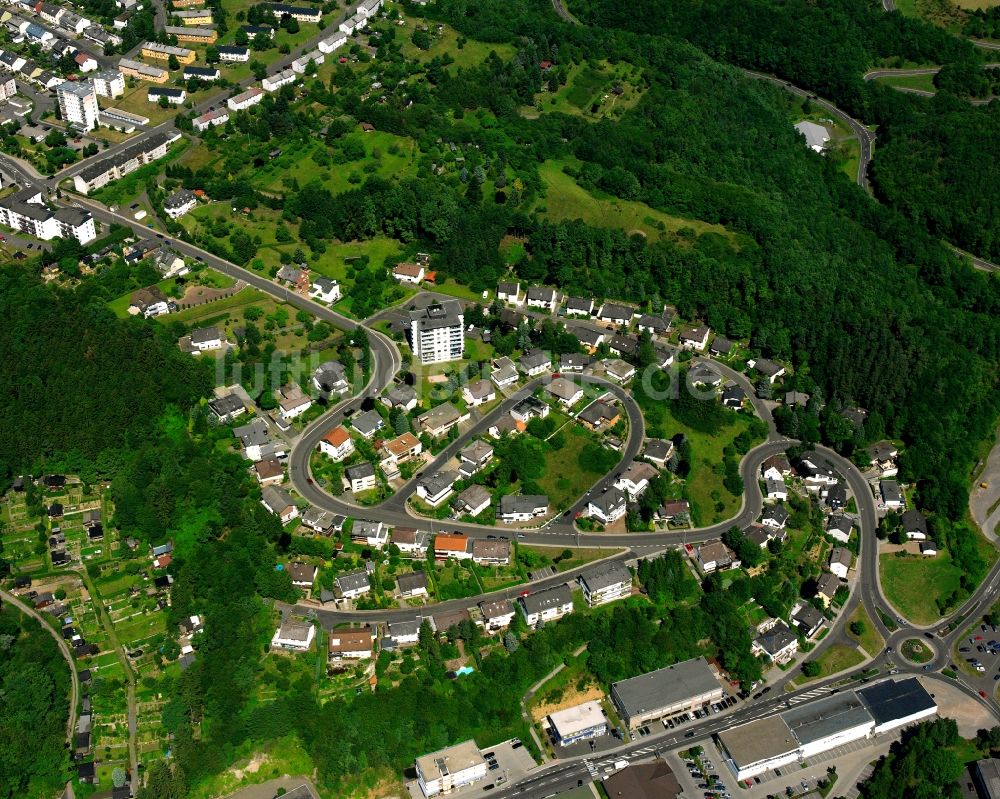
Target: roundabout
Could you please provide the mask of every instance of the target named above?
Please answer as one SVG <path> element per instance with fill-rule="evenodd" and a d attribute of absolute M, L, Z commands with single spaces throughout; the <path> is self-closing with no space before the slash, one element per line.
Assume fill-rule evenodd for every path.
<path fill-rule="evenodd" d="M 903 658 L 909 662 L 920 665 L 927 663 L 933 660 L 935 656 L 934 648 L 926 642 L 915 638 L 908 638 L 902 642 L 899 648 L 900 654 Z"/>

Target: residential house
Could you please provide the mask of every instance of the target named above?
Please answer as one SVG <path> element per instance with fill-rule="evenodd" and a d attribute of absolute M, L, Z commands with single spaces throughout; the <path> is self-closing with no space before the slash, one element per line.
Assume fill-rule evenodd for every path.
<path fill-rule="evenodd" d="M 418 416 L 417 421 L 419 427 L 433 437 L 440 437 L 446 435 L 452 428 L 469 419 L 469 412 L 462 413 L 451 403 L 443 403 Z"/>
<path fill-rule="evenodd" d="M 411 557 L 422 558 L 426 556 L 429 542 L 427 533 L 410 527 L 395 527 L 391 532 L 390 543 L 396 546 L 402 555 Z"/>
<path fill-rule="evenodd" d="M 514 607 L 510 600 L 505 599 L 491 600 L 478 603 L 483 625 L 488 632 L 492 633 L 505 628 L 512 622 L 515 611 Z"/>
<path fill-rule="evenodd" d="M 380 521 L 356 519 L 351 530 L 351 541 L 373 548 L 382 548 L 389 542 L 389 529 L 387 525 Z"/>
<path fill-rule="evenodd" d="M 480 471 L 492 460 L 494 453 L 493 447 L 481 440 L 477 439 L 459 451 L 460 466 L 459 470 L 461 475 L 466 478 L 470 477 Z"/>
<path fill-rule="evenodd" d="M 843 547 L 836 547 L 831 550 L 828 564 L 830 572 L 842 580 L 846 580 L 849 571 L 853 563 L 853 556 L 850 550 Z"/>
<path fill-rule="evenodd" d="M 383 418 L 374 410 L 369 410 L 354 417 L 351 422 L 351 426 L 366 439 L 371 439 L 385 424 Z"/>
<path fill-rule="evenodd" d="M 841 514 L 833 514 L 828 518 L 826 528 L 827 533 L 836 540 L 842 543 L 848 543 L 853 527 L 853 521 L 848 517 Z"/>
<path fill-rule="evenodd" d="M 328 304 L 337 303 L 342 297 L 341 288 L 339 282 L 335 279 L 320 276 L 312 279 L 309 293 L 312 298 Z"/>
<path fill-rule="evenodd" d="M 397 576 L 396 580 L 399 593 L 402 598 L 413 598 L 423 596 L 428 596 L 428 583 L 426 574 L 422 571 L 414 571 L 401 574 Z"/>
<path fill-rule="evenodd" d="M 440 507 L 453 492 L 455 482 L 460 478 L 457 471 L 448 470 L 435 473 L 433 475 L 421 477 L 416 483 L 416 495 L 432 508 Z"/>
<path fill-rule="evenodd" d="M 761 519 L 761 524 L 777 529 L 784 529 L 789 517 L 789 513 L 783 504 L 776 504 L 766 508 L 762 514 Z"/>
<path fill-rule="evenodd" d="M 878 469 L 882 477 L 892 477 L 898 474 L 898 467 L 896 461 L 898 454 L 898 448 L 892 442 L 886 441 L 882 441 L 872 446 L 869 450 L 869 454 L 872 460 L 873 465 Z"/>
<path fill-rule="evenodd" d="M 223 107 L 218 109 L 209 111 L 197 117 L 193 122 L 193 127 L 196 132 L 204 132 L 210 128 L 225 125 L 229 120 L 229 113 Z"/>
<path fill-rule="evenodd" d="M 263 488 L 261 502 L 267 510 L 279 517 L 282 523 L 286 524 L 298 517 L 299 512 L 290 495 L 282 489 L 268 485 Z"/>
<path fill-rule="evenodd" d="M 581 372 L 590 365 L 590 360 L 589 356 L 578 353 L 565 353 L 560 355 L 559 368 L 560 372 Z"/>
<path fill-rule="evenodd" d="M 552 368 L 551 354 L 536 348 L 529 351 L 522 356 L 520 360 L 520 370 L 530 377 L 535 377 L 553 369 Z"/>
<path fill-rule="evenodd" d="M 473 562 L 482 565 L 496 566 L 509 564 L 511 553 L 511 543 L 508 538 L 500 538 L 472 539 L 472 556 Z"/>
<path fill-rule="evenodd" d="M 314 565 L 298 562 L 289 563 L 288 569 L 294 586 L 303 589 L 311 589 L 318 575 L 318 568 Z"/>
<path fill-rule="evenodd" d="M 845 486 L 838 484 L 829 488 L 825 499 L 828 506 L 831 510 L 835 512 L 840 510 L 846 506 L 848 501 L 847 490 Z"/>
<path fill-rule="evenodd" d="M 529 308 L 534 308 L 543 310 L 549 313 L 555 312 L 558 302 L 558 294 L 554 289 L 542 286 L 533 286 L 528 289 L 527 294 L 527 304 Z"/>
<path fill-rule="evenodd" d="M 172 105 L 181 105 L 187 100 L 187 92 L 183 89 L 172 88 L 170 87 L 158 86 L 156 87 L 150 87 L 147 91 L 147 101 L 159 103 L 162 99 Z"/>
<path fill-rule="evenodd" d="M 698 363 L 689 370 L 687 377 L 689 384 L 696 387 L 704 386 L 715 388 L 722 384 L 722 378 L 708 363 Z"/>
<path fill-rule="evenodd" d="M 660 315 L 650 314 L 643 314 L 639 319 L 637 323 L 637 328 L 639 332 L 647 332 L 652 336 L 664 336 L 668 333 L 673 316 L 670 312 L 665 310 Z"/>
<path fill-rule="evenodd" d="M 409 621 L 391 622 L 387 625 L 388 636 L 394 645 L 398 647 L 413 645 L 418 643 L 421 624 L 420 620 Z"/>
<path fill-rule="evenodd" d="M 156 285 L 135 291 L 130 298 L 130 304 L 127 310 L 130 315 L 141 315 L 145 318 L 152 318 L 169 312 L 168 299 Z"/>
<path fill-rule="evenodd" d="M 658 521 L 666 522 L 672 524 L 679 525 L 688 524 L 690 520 L 690 507 L 687 500 L 672 500 L 664 503 L 654 514 L 654 518 Z"/>
<path fill-rule="evenodd" d="M 756 655 L 766 655 L 774 664 L 783 664 L 791 660 L 798 650 L 798 638 L 783 621 L 778 621 L 771 628 L 756 637 L 751 645 L 751 652 Z"/>
<path fill-rule="evenodd" d="M 312 624 L 288 619 L 284 619 L 271 639 L 271 647 L 295 651 L 308 651 L 315 637 L 315 628 Z"/>
<path fill-rule="evenodd" d="M 284 470 L 282 465 L 275 458 L 258 461 L 252 466 L 256 478 L 259 484 L 263 486 L 280 484 L 284 479 Z"/>
<path fill-rule="evenodd" d="M 628 494 L 631 501 L 636 501 L 648 487 L 650 481 L 658 475 L 657 470 L 651 464 L 640 461 L 634 460 L 617 476 L 614 486 Z"/>
<path fill-rule="evenodd" d="M 279 391 L 278 403 L 281 418 L 287 421 L 291 421 L 306 412 L 313 404 L 312 398 L 305 394 L 297 383 L 292 383 L 282 387 Z"/>
<path fill-rule="evenodd" d="M 638 352 L 639 343 L 637 338 L 633 336 L 616 334 L 612 336 L 608 342 L 609 349 L 615 356 L 622 357 L 635 358 Z"/>
<path fill-rule="evenodd" d="M 519 378 L 517 369 L 513 361 L 508 357 L 505 356 L 493 361 L 490 379 L 498 388 L 502 389 L 517 382 Z"/>
<path fill-rule="evenodd" d="M 412 386 L 405 384 L 399 384 L 392 387 L 381 399 L 382 403 L 388 407 L 398 409 L 404 412 L 408 412 L 414 409 L 418 403 L 418 396 L 416 391 Z"/>
<path fill-rule="evenodd" d="M 301 521 L 303 525 L 322 535 L 331 535 L 338 530 L 343 528 L 344 517 L 335 515 L 331 512 L 315 507 L 311 507 L 301 515 Z"/>
<path fill-rule="evenodd" d="M 738 568 L 742 564 L 736 557 L 735 553 L 731 550 L 720 540 L 713 540 L 700 545 L 697 549 L 697 558 L 699 567 L 703 573 L 708 574 L 713 572 Z"/>
<path fill-rule="evenodd" d="M 595 400 L 578 414 L 577 418 L 588 430 L 595 431 L 609 429 L 617 423 L 620 417 L 620 413 L 617 407 L 600 400 Z"/>
<path fill-rule="evenodd" d="M 581 316 L 588 317 L 592 316 L 594 308 L 594 300 L 591 298 L 577 297 L 568 297 L 565 306 L 565 312 L 567 316 Z"/>
<path fill-rule="evenodd" d="M 603 323 L 616 326 L 629 326 L 637 313 L 633 307 L 618 303 L 610 302 L 604 302 L 601 307 L 597 315 L 597 320 Z"/>
<path fill-rule="evenodd" d="M 754 372 L 763 377 L 772 385 L 781 377 L 785 374 L 785 370 L 783 366 L 769 359 L 760 358 L 753 362 L 753 368 Z"/>
<path fill-rule="evenodd" d="M 343 460 L 352 454 L 355 450 L 353 442 L 349 433 L 341 424 L 327 432 L 320 440 L 318 445 L 319 451 L 336 461 Z"/>
<path fill-rule="evenodd" d="M 608 377 L 620 384 L 623 385 L 633 378 L 636 372 L 635 368 L 630 364 L 620 359 L 606 359 L 601 362 L 601 366 Z"/>
<path fill-rule="evenodd" d="M 241 440 L 246 458 L 252 461 L 262 460 L 262 449 L 269 441 L 269 429 L 266 421 L 258 417 L 247 424 L 233 429 L 233 433 L 235 437 Z"/>
<path fill-rule="evenodd" d="M 926 541 L 928 537 L 928 526 L 926 518 L 920 511 L 913 509 L 905 511 L 902 515 L 902 528 L 908 540 Z"/>
<path fill-rule="evenodd" d="M 706 349 L 711 332 L 710 328 L 703 325 L 701 326 L 687 328 L 681 331 L 679 340 L 682 349 L 702 352 Z"/>
<path fill-rule="evenodd" d="M 201 352 L 219 349 L 223 346 L 224 337 L 217 327 L 198 328 L 192 331 L 190 335 L 191 345 L 196 352 Z"/>
<path fill-rule="evenodd" d="M 825 624 L 825 616 L 811 604 L 807 602 L 798 601 L 792 611 L 791 619 L 800 634 L 807 639 L 812 638 Z"/>
<path fill-rule="evenodd" d="M 454 504 L 455 509 L 460 513 L 467 516 L 476 517 L 491 504 L 491 495 L 482 485 L 474 484 L 469 486 L 457 495 Z"/>
<path fill-rule="evenodd" d="M 740 410 L 746 398 L 746 392 L 738 385 L 732 384 L 724 387 L 721 397 L 722 404 L 726 407 L 736 410 Z"/>
<path fill-rule="evenodd" d="M 367 570 L 362 569 L 356 571 L 339 575 L 334 579 L 335 587 L 342 597 L 346 599 L 354 599 L 371 591 L 371 584 Z"/>
<path fill-rule="evenodd" d="M 761 464 L 761 475 L 764 480 L 782 480 L 792 474 L 791 466 L 787 458 L 783 453 L 780 453 L 769 457 Z"/>
<path fill-rule="evenodd" d="M 548 511 L 548 497 L 544 495 L 503 495 L 500 500 L 500 511 L 497 518 L 505 523 L 523 522 L 545 515 Z"/>
<path fill-rule="evenodd" d="M 831 573 L 825 572 L 817 580 L 816 587 L 817 595 L 825 607 L 829 607 L 835 596 L 841 584 L 838 578 Z"/>
<path fill-rule="evenodd" d="M 583 327 L 573 327 L 569 332 L 576 336 L 588 353 L 593 354 L 596 350 L 605 340 L 605 334 L 598 331 Z"/>
<path fill-rule="evenodd" d="M 160 249 L 153 256 L 153 266 L 160 274 L 165 279 L 186 275 L 190 271 L 181 255 L 169 249 Z"/>
<path fill-rule="evenodd" d="M 786 483 L 782 480 L 777 480 L 769 478 L 765 482 L 765 495 L 767 499 L 772 500 L 785 501 L 788 497 L 788 491 Z"/>
<path fill-rule="evenodd" d="M 342 363 L 336 360 L 330 360 L 321 364 L 314 372 L 312 376 L 313 385 L 325 398 L 332 394 L 343 394 L 349 390 L 349 385 L 346 378 L 346 371 Z"/>
<path fill-rule="evenodd" d="M 626 566 L 619 561 L 611 561 L 591 568 L 580 574 L 577 579 L 589 606 L 593 607 L 630 596 L 632 588 L 632 574 Z"/>
<path fill-rule="evenodd" d="M 175 192 L 163 201 L 164 210 L 170 218 L 175 220 L 192 210 L 197 206 L 197 198 L 192 192 L 185 189 L 182 189 Z"/>
<path fill-rule="evenodd" d="M 217 45 L 216 49 L 222 62 L 245 62 L 249 61 L 250 55 L 249 47 L 225 45 Z M 249 91 L 254 92 L 255 96 L 262 98 L 263 93 L 259 88 L 254 88 Z M 229 107 L 233 110 L 243 110 L 234 106 L 232 101 L 237 98 L 235 97 L 229 101 Z M 238 106 L 246 99 L 237 102 Z M 237 97 L 242 97 L 242 95 L 237 95 Z M 256 102 L 260 102 L 259 98 Z"/>
<path fill-rule="evenodd" d="M 806 408 L 810 399 L 810 394 L 798 391 L 785 392 L 784 399 L 784 404 L 788 407 L 792 408 L 799 407 Z"/>
<path fill-rule="evenodd" d="M 186 66 L 183 71 L 183 79 L 188 80 L 194 79 L 211 82 L 221 79 L 221 71 L 216 67 Z"/>
<path fill-rule="evenodd" d="M 493 384 L 488 379 L 481 379 L 465 385 L 462 390 L 463 397 L 468 405 L 475 407 L 492 401 L 496 399 L 496 392 Z"/>
<path fill-rule="evenodd" d="M 800 458 L 796 468 L 797 473 L 803 481 L 807 490 L 818 493 L 827 490 L 832 486 L 837 484 L 839 480 L 835 471 L 828 463 L 814 452 L 807 452 Z"/>
<path fill-rule="evenodd" d="M 417 285 L 421 283 L 425 277 L 425 270 L 423 266 L 415 263 L 400 263 L 395 266 L 392 272 L 394 279 L 402 283 Z"/>
<path fill-rule="evenodd" d="M 363 462 L 358 464 L 347 467 L 345 471 L 345 487 L 354 494 L 375 489 L 377 486 L 377 480 L 374 467 L 370 462 Z"/>
<path fill-rule="evenodd" d="M 524 297 L 521 293 L 520 284 L 516 282 L 504 281 L 499 283 L 497 291 L 497 297 L 500 302 L 506 303 L 517 306 L 521 305 L 524 301 Z"/>
<path fill-rule="evenodd" d="M 382 444 L 381 451 L 383 455 L 380 467 L 389 479 L 394 479 L 399 476 L 399 464 L 418 456 L 422 450 L 422 445 L 419 439 L 411 433 L 407 432 Z"/>
<path fill-rule="evenodd" d="M 530 395 L 517 404 L 510 410 L 510 414 L 513 419 L 519 422 L 526 423 L 534 418 L 546 418 L 549 412 L 549 406 L 540 400 Z"/>
<path fill-rule="evenodd" d="M 890 510 L 902 510 L 905 506 L 905 500 L 898 483 L 893 480 L 881 480 L 879 484 L 879 489 L 883 505 Z"/>
<path fill-rule="evenodd" d="M 584 394 L 583 390 L 580 386 L 565 378 L 560 377 L 554 379 L 545 386 L 544 390 L 549 394 L 557 399 L 564 406 L 568 408 L 573 406 L 582 399 Z"/>
<path fill-rule="evenodd" d="M 452 534 L 437 534 L 434 539 L 434 555 L 437 560 L 446 560 L 450 559 L 461 560 L 471 559 L 472 555 L 468 543 L 468 536 L 460 533 Z"/>
<path fill-rule="evenodd" d="M 734 343 L 724 336 L 717 335 L 713 340 L 709 348 L 710 354 L 721 357 L 726 357 L 733 351 Z"/>
<path fill-rule="evenodd" d="M 570 587 L 564 583 L 554 587 L 533 592 L 518 599 L 521 610 L 529 627 L 535 627 L 541 622 L 550 622 L 570 613 L 573 609 L 572 594 Z"/>
<path fill-rule="evenodd" d="M 335 663 L 339 663 L 345 660 L 361 660 L 368 659 L 372 656 L 373 646 L 373 635 L 371 629 L 365 628 L 354 630 L 334 630 L 329 634 L 328 651 L 328 660 Z"/>
<path fill-rule="evenodd" d="M 257 87 L 252 87 L 232 97 L 227 100 L 227 105 L 230 110 L 234 112 L 244 110 L 260 103 L 265 96 L 263 90 Z M 223 50 L 229 50 L 230 48 L 219 47 L 220 56 L 226 60 Z M 232 48 L 234 50 L 239 50 L 244 51 L 247 55 L 247 61 L 249 58 L 249 51 L 245 48 Z M 234 58 L 230 60 L 244 60 L 242 59 Z"/>
<path fill-rule="evenodd" d="M 934 541 L 928 540 L 918 542 L 921 555 L 929 557 L 937 556 L 938 552 L 938 546 Z"/>
<path fill-rule="evenodd" d="M 762 549 L 767 547 L 771 540 L 783 540 L 786 534 L 778 528 L 763 525 L 755 522 L 742 530 L 744 537 L 756 544 Z"/>

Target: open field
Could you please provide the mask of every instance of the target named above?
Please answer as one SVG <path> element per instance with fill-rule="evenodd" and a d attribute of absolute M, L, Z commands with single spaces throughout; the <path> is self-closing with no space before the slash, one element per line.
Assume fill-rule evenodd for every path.
<path fill-rule="evenodd" d="M 522 108 L 522 114 L 528 118 L 537 117 L 539 113 L 554 112 L 577 115 L 594 120 L 610 117 L 618 117 L 638 103 L 643 93 L 641 71 L 630 64 L 623 62 L 613 65 L 603 61 L 598 64 L 575 64 L 570 68 L 565 85 L 561 86 L 554 92 L 543 91 L 535 96 L 535 106 Z M 615 93 L 616 87 L 621 93 Z"/>
<path fill-rule="evenodd" d="M 576 500 L 600 478 L 600 474 L 588 471 L 581 466 L 579 456 L 585 445 L 595 440 L 594 437 L 577 424 L 571 422 L 561 429 L 566 443 L 561 450 L 549 450 L 546 454 L 546 467 L 544 475 L 538 480 L 539 488 L 548 495 L 550 508 L 555 512 L 561 512 Z"/>
<path fill-rule="evenodd" d="M 936 92 L 933 75 L 918 75 L 914 76 L 895 76 L 880 78 L 876 79 L 880 82 L 893 87 L 906 88 L 932 92 Z"/>
<path fill-rule="evenodd" d="M 914 623 L 922 625 L 931 624 L 942 616 L 936 602 L 948 596 L 959 587 L 961 574 L 947 552 L 940 552 L 936 557 L 930 558 L 918 556 L 900 557 L 893 555 L 882 555 L 879 562 L 880 582 L 887 599 L 904 617 Z"/>
<path fill-rule="evenodd" d="M 824 652 L 816 662 L 820 665 L 820 674 L 813 678 L 806 677 L 800 673 L 793 681 L 796 685 L 801 685 L 816 679 L 822 679 L 859 664 L 864 660 L 863 655 L 853 647 L 838 645 L 831 647 Z"/>
<path fill-rule="evenodd" d="M 540 175 L 548 187 L 545 196 L 541 203 L 544 207 L 544 216 L 554 221 L 581 219 L 588 224 L 600 227 L 618 227 L 629 233 L 640 233 L 650 238 L 655 238 L 674 233 L 684 228 L 692 229 L 698 234 L 712 232 L 729 237 L 730 233 L 723 226 L 711 224 L 698 220 L 675 217 L 655 210 L 640 202 L 622 200 L 608 196 L 603 198 L 587 191 L 562 170 L 562 163 L 557 161 L 546 161 L 539 168 Z"/>
<path fill-rule="evenodd" d="M 857 642 L 873 658 L 881 652 L 885 644 L 867 613 L 863 605 L 859 605 L 850 618 L 849 623 L 862 622 L 866 628 L 859 637 L 849 630 L 849 626 L 847 633 L 849 637 Z"/>

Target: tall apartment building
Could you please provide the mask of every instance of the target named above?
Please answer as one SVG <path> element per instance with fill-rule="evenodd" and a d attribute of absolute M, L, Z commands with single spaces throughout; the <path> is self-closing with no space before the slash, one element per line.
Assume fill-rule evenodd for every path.
<path fill-rule="evenodd" d="M 94 88 L 98 95 L 112 98 L 116 98 L 123 95 L 125 91 L 125 82 L 124 77 L 118 70 L 113 69 L 99 72 L 93 77 Z"/>
<path fill-rule="evenodd" d="M 415 358 L 422 364 L 429 364 L 462 359 L 464 351 L 464 317 L 459 301 L 451 300 L 441 303 L 435 303 L 419 310 L 410 311 L 409 341 Z"/>
<path fill-rule="evenodd" d="M 97 127 L 99 109 L 95 87 L 92 81 L 73 82 L 67 81 L 56 87 L 57 96 L 60 112 L 63 119 L 83 131 L 89 131 Z"/>
<path fill-rule="evenodd" d="M 76 239 L 83 245 L 95 240 L 97 233 L 94 221 L 90 213 L 80 208 L 68 207 L 52 208 L 44 202 L 41 191 L 35 188 L 28 187 L 0 200 L 0 224 L 46 241 L 59 237 Z"/>

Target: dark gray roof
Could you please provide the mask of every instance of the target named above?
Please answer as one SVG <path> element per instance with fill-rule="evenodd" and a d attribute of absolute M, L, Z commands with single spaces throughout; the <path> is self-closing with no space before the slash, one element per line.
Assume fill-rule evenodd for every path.
<path fill-rule="evenodd" d="M 531 301 L 536 301 L 551 302 L 554 300 L 556 293 L 554 289 L 543 286 L 531 286 L 527 292 L 527 299 Z"/>
<path fill-rule="evenodd" d="M 340 575 L 335 578 L 336 585 L 342 592 L 353 591 L 364 588 L 370 588 L 369 577 L 367 571 L 363 569 L 361 570 Z"/>
<path fill-rule="evenodd" d="M 435 496 L 451 488 L 459 478 L 459 474 L 455 471 L 449 470 L 445 470 L 432 475 L 420 478 L 418 485 L 422 486 L 428 494 Z"/>
<path fill-rule="evenodd" d="M 759 635 L 756 640 L 757 644 L 763 648 L 769 655 L 773 655 L 778 652 L 797 638 L 789 629 L 785 622 L 779 621 L 772 629 Z"/>
<path fill-rule="evenodd" d="M 397 576 L 397 582 L 401 592 L 406 593 L 421 589 L 426 589 L 428 585 L 426 574 L 421 571 L 415 571 L 402 574 Z"/>
<path fill-rule="evenodd" d="M 190 336 L 192 343 L 203 343 L 221 339 L 221 335 L 217 327 L 213 327 L 199 328 L 191 331 Z"/>
<path fill-rule="evenodd" d="M 366 461 L 349 467 L 345 470 L 349 480 L 362 479 L 375 475 L 375 471 L 374 466 L 369 462 Z"/>
<path fill-rule="evenodd" d="M 927 710 L 935 706 L 934 700 L 916 678 L 912 677 L 895 681 L 888 681 L 862 688 L 856 692 L 875 720 L 877 724 L 912 715 L 923 710 Z"/>
<path fill-rule="evenodd" d="M 591 313 L 593 308 L 593 298 L 573 297 L 568 297 L 566 304 L 566 309 L 570 312 L 578 312 Z"/>
<path fill-rule="evenodd" d="M 721 689 L 721 685 L 705 659 L 699 657 L 614 683 L 612 689 L 616 703 L 631 717 L 655 711 Z"/>
<path fill-rule="evenodd" d="M 418 322 L 420 329 L 429 330 L 454 326 L 461 324 L 462 309 L 460 303 L 454 299 L 438 303 L 433 303 L 422 309 L 410 310 L 409 315 L 411 322 Z"/>
<path fill-rule="evenodd" d="M 564 583 L 557 586 L 532 593 L 520 599 L 528 614 L 533 614 L 572 603 L 572 593 L 570 587 Z"/>
<path fill-rule="evenodd" d="M 789 513 L 781 503 L 767 507 L 762 515 L 762 520 L 773 521 L 780 525 L 784 525 L 787 521 L 789 517 Z"/>
<path fill-rule="evenodd" d="M 839 732 L 847 730 L 870 721 L 872 717 L 865 706 L 854 692 L 846 692 L 795 706 L 780 714 L 803 747 Z"/>
<path fill-rule="evenodd" d="M 615 418 L 618 412 L 615 408 L 597 399 L 578 414 L 578 418 L 596 426 L 608 420 Z"/>
<path fill-rule="evenodd" d="M 902 515 L 902 523 L 904 532 L 920 532 L 926 535 L 928 531 L 928 527 L 926 518 L 922 513 L 914 509 L 905 511 Z"/>
<path fill-rule="evenodd" d="M 601 307 L 599 314 L 600 318 L 604 319 L 623 320 L 631 320 L 636 313 L 635 309 L 629 306 L 622 304 L 610 302 L 605 302 Z"/>
<path fill-rule="evenodd" d="M 853 520 L 842 514 L 834 514 L 829 517 L 827 524 L 827 530 L 835 529 L 844 533 L 849 534 L 853 527 Z"/>
<path fill-rule="evenodd" d="M 631 583 L 631 574 L 628 568 L 619 561 L 614 561 L 591 568 L 580 575 L 580 579 L 590 592 L 599 591 L 623 583 Z"/>
<path fill-rule="evenodd" d="M 98 161 L 83 169 L 79 174 L 81 178 L 88 182 L 104 174 L 116 166 L 122 165 L 135 158 L 140 154 L 151 152 L 170 140 L 170 136 L 165 133 L 156 133 L 138 143 L 125 148 L 114 155 Z"/>
<path fill-rule="evenodd" d="M 219 417 L 228 415 L 244 407 L 242 400 L 235 394 L 227 394 L 227 395 L 208 401 L 209 406 Z"/>
<path fill-rule="evenodd" d="M 500 506 L 501 514 L 522 513 L 532 513 L 537 509 L 541 507 L 547 507 L 548 503 L 548 498 L 544 495 L 530 495 L 512 494 L 502 496 L 500 500 Z"/>
<path fill-rule="evenodd" d="M 369 435 L 381 428 L 385 424 L 382 418 L 374 409 L 355 416 L 350 425 L 356 429 L 364 435 Z"/>
<path fill-rule="evenodd" d="M 590 503 L 599 509 L 604 516 L 608 516 L 617 508 L 623 507 L 626 503 L 626 498 L 624 493 L 618 488 L 612 487 L 605 492 L 597 496 L 590 499 Z"/>

